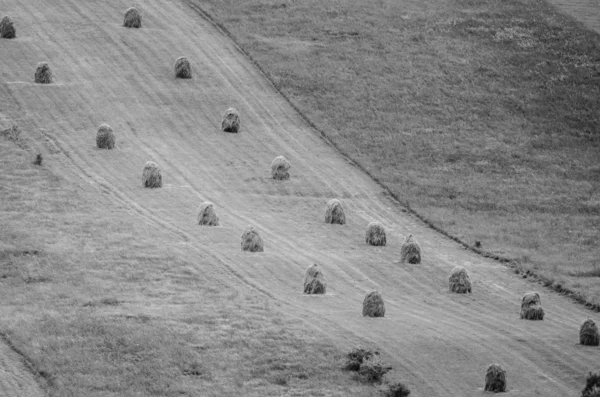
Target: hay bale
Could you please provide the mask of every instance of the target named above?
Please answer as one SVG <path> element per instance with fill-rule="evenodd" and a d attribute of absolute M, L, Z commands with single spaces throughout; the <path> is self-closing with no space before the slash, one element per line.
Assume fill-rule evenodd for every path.
<path fill-rule="evenodd" d="M 123 26 L 129 28 L 140 28 L 141 24 L 142 16 L 139 10 L 134 7 L 130 7 L 125 11 L 124 15 L 124 19 Z"/>
<path fill-rule="evenodd" d="M 197 217 L 199 225 L 210 226 L 219 226 L 219 218 L 214 209 L 213 203 L 206 201 L 201 204 L 199 208 Z"/>
<path fill-rule="evenodd" d="M 115 145 L 115 136 L 113 131 L 111 127 L 107 124 L 102 123 L 98 129 L 96 139 L 97 147 L 101 149 L 113 149 Z"/>
<path fill-rule="evenodd" d="M 457 293 L 471 293 L 472 291 L 471 281 L 469 276 L 465 268 L 461 266 L 456 266 L 451 272 L 449 276 L 449 291 Z"/>
<path fill-rule="evenodd" d="M 0 37 L 3 38 L 7 39 L 11 39 L 16 37 L 16 30 L 14 26 L 13 22 L 11 18 L 7 16 L 4 16 L 0 22 Z"/>
<path fill-rule="evenodd" d="M 304 294 L 325 294 L 326 290 L 327 284 L 324 277 L 317 264 L 313 264 L 312 266 L 308 267 L 305 274 L 304 283 Z"/>
<path fill-rule="evenodd" d="M 409 235 L 405 240 L 401 246 L 401 263 L 420 264 L 421 262 L 421 250 L 419 245 L 414 239 L 412 235 Z"/>
<path fill-rule="evenodd" d="M 177 58 L 174 65 L 175 73 L 175 77 L 178 78 L 188 79 L 192 77 L 191 66 L 189 60 L 185 57 L 181 57 Z"/>
<path fill-rule="evenodd" d="M 382 297 L 378 291 L 370 291 L 365 297 L 363 303 L 363 316 L 376 317 L 384 317 L 385 313 L 385 306 Z"/>
<path fill-rule="evenodd" d="M 236 133 L 239 132 L 240 123 L 240 119 L 238 111 L 234 108 L 230 108 L 225 111 L 222 120 L 222 130 L 226 132 Z"/>
<path fill-rule="evenodd" d="M 39 62 L 36 69 L 35 74 L 35 83 L 45 84 L 49 84 L 52 83 L 52 72 L 49 66 L 46 62 Z"/>
<path fill-rule="evenodd" d="M 244 232 L 241 237 L 241 247 L 242 251 L 257 252 L 263 252 L 264 250 L 263 240 L 253 226 L 249 225 L 249 226 Z"/>
<path fill-rule="evenodd" d="M 521 310 L 520 315 L 521 319 L 536 320 L 543 320 L 544 315 L 544 311 L 541 305 L 541 300 L 540 295 L 536 292 L 529 292 L 524 295 L 522 299 Z"/>
<path fill-rule="evenodd" d="M 159 166 L 155 163 L 149 160 L 144 166 L 142 178 L 142 186 L 149 188 L 158 188 L 162 187 L 162 179 L 161 170 Z"/>
<path fill-rule="evenodd" d="M 506 391 L 506 373 L 504 369 L 498 364 L 491 364 L 488 368 L 486 373 L 485 380 L 485 386 L 484 390 L 497 393 Z"/>
<path fill-rule="evenodd" d="M 290 168 L 290 164 L 287 159 L 283 156 L 278 156 L 271 162 L 271 170 L 272 178 L 276 180 L 286 180 L 290 178 L 289 170 Z"/>
<path fill-rule="evenodd" d="M 375 221 L 368 224 L 366 231 L 366 243 L 375 246 L 386 246 L 386 235 L 384 227 L 378 222 Z"/>
<path fill-rule="evenodd" d="M 340 201 L 336 199 L 331 199 L 327 204 L 325 214 L 325 223 L 334 224 L 338 224 L 342 225 L 346 223 L 346 219 L 344 211 Z"/>
<path fill-rule="evenodd" d="M 580 344 L 590 346 L 599 346 L 600 341 L 600 337 L 597 325 L 595 323 L 593 320 L 588 318 L 581 326 L 579 335 L 580 337 Z"/>

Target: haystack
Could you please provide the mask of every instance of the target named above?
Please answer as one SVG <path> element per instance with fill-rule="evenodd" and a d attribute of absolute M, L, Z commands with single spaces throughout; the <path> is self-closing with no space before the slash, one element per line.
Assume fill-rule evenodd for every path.
<path fill-rule="evenodd" d="M 344 211 L 340 201 L 336 199 L 331 199 L 327 204 L 325 215 L 325 223 L 334 224 L 338 224 L 342 225 L 346 223 L 346 219 Z"/>
<path fill-rule="evenodd" d="M 472 291 L 471 281 L 469 276 L 465 268 L 461 266 L 456 266 L 451 272 L 449 276 L 449 291 L 457 293 L 471 293 Z"/>
<path fill-rule="evenodd" d="M 13 22 L 11 18 L 7 16 L 5 16 L 0 22 L 0 37 L 2 38 L 11 39 L 16 37 L 16 31 L 14 27 Z"/>
<path fill-rule="evenodd" d="M 177 58 L 174 65 L 175 73 L 175 77 L 178 78 L 188 79 L 192 77 L 191 66 L 189 60 L 185 57 L 181 57 Z"/>
<path fill-rule="evenodd" d="M 113 131 L 111 127 L 107 124 L 101 124 L 97 132 L 96 141 L 98 148 L 103 149 L 113 149 L 115 145 L 115 136 Z"/>
<path fill-rule="evenodd" d="M 230 132 L 235 133 L 239 132 L 240 123 L 240 119 L 239 114 L 237 110 L 233 108 L 228 108 L 225 112 L 222 119 L 222 130 L 226 132 Z"/>
<path fill-rule="evenodd" d="M 363 316 L 376 317 L 384 317 L 385 313 L 385 306 L 382 297 L 378 291 L 370 291 L 365 297 L 363 303 Z"/>
<path fill-rule="evenodd" d="M 241 247 L 242 251 L 259 252 L 264 252 L 263 240 L 253 226 L 249 225 L 249 226 L 244 232 L 241 237 Z"/>
<path fill-rule="evenodd" d="M 52 72 L 49 66 L 46 62 L 39 62 L 36 69 L 35 74 L 35 83 L 48 84 L 52 83 Z"/>
<path fill-rule="evenodd" d="M 306 270 L 304 281 L 304 294 L 325 294 L 326 290 L 327 284 L 324 277 L 317 264 L 314 264 Z"/>
<path fill-rule="evenodd" d="M 134 7 L 130 7 L 125 11 L 124 16 L 124 21 L 123 26 L 129 28 L 140 28 L 141 24 L 142 16 L 139 10 Z"/>
<path fill-rule="evenodd" d="M 498 364 L 491 364 L 488 368 L 486 373 L 485 380 L 485 386 L 484 390 L 497 393 L 506 391 L 506 373 L 504 369 Z"/>
<path fill-rule="evenodd" d="M 375 221 L 368 224 L 366 231 L 366 243 L 375 246 L 386 246 L 386 235 L 384 227 L 378 222 Z"/>
<path fill-rule="evenodd" d="M 421 262 L 421 250 L 419 244 L 414 240 L 412 235 L 409 235 L 402 244 L 401 249 L 401 263 L 420 264 Z"/>
<path fill-rule="evenodd" d="M 162 179 L 161 170 L 159 166 L 154 162 L 148 161 L 145 165 L 143 170 L 142 181 L 143 186 L 149 188 L 158 188 L 162 187 Z"/>
<path fill-rule="evenodd" d="M 290 168 L 290 164 L 287 159 L 283 156 L 278 156 L 272 161 L 271 166 L 271 170 L 272 178 L 278 180 L 286 180 L 290 178 L 289 170 Z"/>
<path fill-rule="evenodd" d="M 536 292 L 530 292 L 525 294 L 522 299 L 521 310 L 520 315 L 521 319 L 536 320 L 543 320 L 544 315 L 544 311 L 541 305 L 541 300 L 540 295 Z"/>
<path fill-rule="evenodd" d="M 600 338 L 598 328 L 594 321 L 590 319 L 585 320 L 580 329 L 580 344 L 590 346 L 599 346 Z"/>
<path fill-rule="evenodd" d="M 206 201 L 201 204 L 199 208 L 197 217 L 199 225 L 210 226 L 219 226 L 219 218 L 214 209 L 213 203 Z"/>

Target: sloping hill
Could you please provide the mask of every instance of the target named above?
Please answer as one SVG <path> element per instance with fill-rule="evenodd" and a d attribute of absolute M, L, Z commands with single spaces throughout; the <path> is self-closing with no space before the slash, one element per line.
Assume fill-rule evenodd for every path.
<path fill-rule="evenodd" d="M 122 12 L 131 4 L 121 1 L 23 0 L 0 3 L 19 23 L 18 40 L 2 41 L 0 64 L 2 79 L 0 95 L 12 103 L 5 116 L 37 135 L 38 148 L 65 177 L 82 186 L 92 185 L 98 195 L 110 197 L 115 206 L 128 208 L 143 225 L 172 232 L 180 249 L 211 261 L 196 264 L 232 288 L 251 287 L 270 297 L 283 313 L 302 321 L 308 331 L 322 333 L 343 348 L 354 342 L 374 343 L 413 388 L 414 396 L 470 396 L 482 394 L 483 375 L 488 364 L 496 361 L 508 369 L 510 396 L 577 396 L 587 372 L 597 366 L 600 350 L 577 346 L 579 325 L 592 314 L 555 293 L 541 290 L 547 317 L 542 323 L 519 320 L 519 302 L 523 293 L 539 287 L 517 277 L 507 268 L 469 253 L 406 214 L 378 185 L 328 146 L 276 92 L 233 43 L 181 1 L 143 1 L 143 28 L 130 30 L 121 27 Z M 301 280 L 306 266 L 320 262 L 329 281 L 328 294 L 321 298 L 301 295 Z M 447 292 L 447 275 L 456 264 L 467 267 L 475 286 L 472 296 L 458 296 Z M 384 319 L 362 318 L 361 305 L 365 293 L 375 288 L 382 292 L 388 310 Z M 412 233 L 422 245 L 425 259 L 421 265 L 403 265 L 398 262 L 401 240 Z M 254 225 L 265 239 L 265 253 L 240 253 L 240 235 L 248 224 Z M 139 185 L 142 167 L 149 159 L 163 167 L 163 189 L 144 189 Z M 204 199 L 214 202 L 223 227 L 201 228 L 195 223 L 196 209 Z M 349 224 L 343 226 L 323 224 L 325 202 L 338 197 L 345 207 Z M 388 230 L 388 247 L 368 247 L 364 241 L 365 226 L 376 219 Z M 118 135 L 115 151 L 96 150 L 95 131 L 101 123 L 109 123 Z M 219 131 L 221 114 L 231 105 L 240 111 L 242 124 L 239 135 Z M 291 180 L 283 182 L 270 179 L 270 161 L 282 154 L 292 163 Z M 33 85 L 33 72 L 38 61 L 48 61 L 54 73 L 53 85 Z M 193 80 L 175 80 L 172 69 L 175 58 L 184 55 L 192 62 Z M 85 189 L 89 202 L 98 200 Z"/>

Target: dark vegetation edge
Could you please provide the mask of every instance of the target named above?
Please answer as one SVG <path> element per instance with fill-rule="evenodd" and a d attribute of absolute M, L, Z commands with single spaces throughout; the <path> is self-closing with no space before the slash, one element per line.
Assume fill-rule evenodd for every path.
<path fill-rule="evenodd" d="M 518 264 L 516 260 L 479 249 L 465 242 L 459 238 L 442 229 L 410 207 L 410 203 L 402 200 L 386 185 L 378 178 L 373 175 L 361 164 L 353 160 L 349 154 L 344 151 L 334 142 L 330 139 L 326 133 L 317 126 L 291 101 L 287 95 L 278 88 L 268 74 L 262 67 L 238 42 L 236 38 L 223 24 L 218 21 L 210 14 L 192 0 L 181 0 L 185 3 L 232 41 L 239 52 L 253 63 L 272 86 L 301 117 L 309 127 L 316 131 L 325 142 L 334 148 L 351 164 L 363 171 L 383 189 L 387 195 L 391 197 L 401 206 L 403 211 L 410 213 L 435 231 L 456 242 L 464 248 L 473 252 L 483 257 L 495 260 L 519 271 L 525 272 Z M 580 293 L 555 283 L 549 278 L 536 274 L 528 270 L 526 274 L 535 279 L 545 286 L 565 295 L 570 297 L 577 302 L 596 312 L 600 312 L 600 304 L 591 303 Z"/>

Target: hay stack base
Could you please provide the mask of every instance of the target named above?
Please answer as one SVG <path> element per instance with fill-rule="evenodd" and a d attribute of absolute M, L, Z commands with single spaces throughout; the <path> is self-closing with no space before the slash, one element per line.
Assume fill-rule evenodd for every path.
<path fill-rule="evenodd" d="M 142 17 L 140 11 L 134 7 L 131 7 L 126 10 L 124 14 L 124 19 L 123 26 L 129 28 L 140 28 L 141 26 Z"/>
<path fill-rule="evenodd" d="M 374 317 L 384 317 L 385 313 L 385 307 L 384 302 L 382 297 L 378 291 L 372 291 L 367 293 L 364 299 L 363 304 L 363 316 Z"/>
<path fill-rule="evenodd" d="M 13 22 L 11 18 L 7 16 L 4 16 L 0 22 L 0 37 L 3 38 L 7 39 L 11 39 L 16 37 L 16 30 L 14 26 Z"/>
<path fill-rule="evenodd" d="M 249 226 L 243 233 L 241 239 L 241 247 L 242 251 L 257 252 L 264 252 L 264 247 L 263 240 L 253 226 Z"/>
<path fill-rule="evenodd" d="M 314 264 L 306 270 L 304 281 L 304 294 L 325 294 L 326 290 L 327 284 L 324 277 L 317 264 Z"/>
<path fill-rule="evenodd" d="M 336 199 L 331 199 L 327 204 L 325 214 L 325 223 L 332 224 L 336 224 L 345 225 L 346 221 L 345 213 L 340 201 Z"/>
<path fill-rule="evenodd" d="M 49 84 L 52 83 L 52 72 L 49 66 L 46 62 L 39 62 L 36 68 L 34 79 L 35 79 L 35 83 L 45 84 Z"/>
<path fill-rule="evenodd" d="M 186 79 L 190 79 L 192 76 L 191 66 L 189 60 L 185 57 L 181 57 L 177 58 L 174 65 L 175 73 L 175 77 L 178 78 Z"/>
<path fill-rule="evenodd" d="M 162 187 L 162 175 L 160 167 L 155 163 L 149 160 L 145 165 L 143 170 L 142 181 L 142 185 L 147 188 L 158 188 Z"/>
<path fill-rule="evenodd" d="M 219 226 L 219 218 L 214 209 L 213 203 L 206 201 L 201 204 L 199 208 L 197 217 L 199 225 L 208 226 Z"/>
<path fill-rule="evenodd" d="M 378 222 L 371 222 L 367 227 L 365 240 L 367 244 L 375 246 L 386 246 L 386 233 L 384 227 Z"/>
<path fill-rule="evenodd" d="M 498 364 L 491 364 L 488 368 L 486 373 L 485 380 L 485 386 L 483 390 L 497 393 L 506 391 L 506 373 L 504 369 Z"/>
<path fill-rule="evenodd" d="M 225 111 L 222 120 L 221 127 L 224 132 L 238 133 L 240 126 L 240 119 L 238 111 L 234 108 L 230 108 Z"/>
<path fill-rule="evenodd" d="M 417 264 L 421 264 L 421 250 L 419 245 L 414 239 L 412 235 L 409 235 L 402 244 L 401 249 L 401 263 Z"/>
<path fill-rule="evenodd" d="M 600 338 L 598 328 L 594 321 L 591 319 L 587 319 L 582 325 L 580 329 L 580 344 L 588 346 L 599 346 L 600 342 Z"/>
<path fill-rule="evenodd" d="M 534 320 L 543 320 L 545 314 L 543 309 L 541 305 L 541 300 L 540 295 L 536 292 L 530 292 L 523 295 L 520 316 L 521 319 Z"/>
<path fill-rule="evenodd" d="M 97 147 L 101 149 L 113 149 L 115 146 L 115 136 L 113 131 L 111 127 L 107 124 L 101 124 L 97 132 L 96 141 Z"/>
<path fill-rule="evenodd" d="M 278 156 L 272 161 L 271 166 L 271 170 L 272 178 L 276 180 L 286 180 L 290 178 L 289 170 L 290 168 L 290 164 L 287 159 L 283 156 Z"/>
<path fill-rule="evenodd" d="M 461 266 L 456 266 L 451 272 L 449 278 L 449 291 L 457 293 L 472 293 L 472 287 L 470 278 L 465 268 Z"/>

